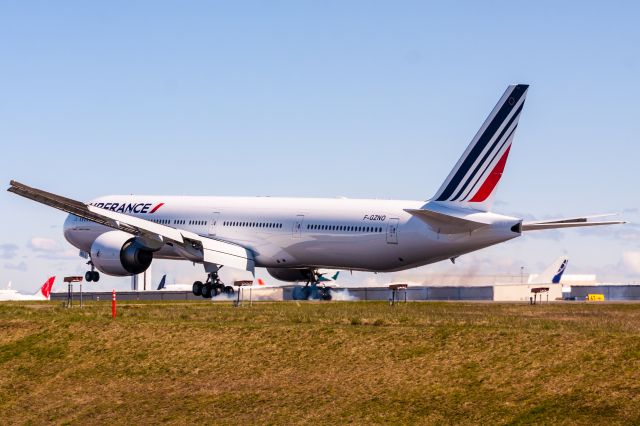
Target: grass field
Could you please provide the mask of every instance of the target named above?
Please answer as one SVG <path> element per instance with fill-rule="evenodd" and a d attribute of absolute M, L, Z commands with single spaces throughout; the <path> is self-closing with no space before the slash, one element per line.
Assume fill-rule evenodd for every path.
<path fill-rule="evenodd" d="M 120 303 L 117 320 L 110 319 L 110 303 L 92 303 L 84 309 L 67 310 L 54 303 L 24 303 L 0 304 L 0 424 L 31 423 L 143 423 L 300 424 L 385 423 L 452 424 L 640 424 L 640 304 L 566 304 L 534 305 L 478 303 L 409 303 L 394 307 L 378 302 L 296 303 L 261 303 L 237 309 L 226 303 Z"/>

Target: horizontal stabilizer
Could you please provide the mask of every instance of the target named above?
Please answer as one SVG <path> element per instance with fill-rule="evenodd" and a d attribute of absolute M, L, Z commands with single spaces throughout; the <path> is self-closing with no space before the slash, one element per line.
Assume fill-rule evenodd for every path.
<path fill-rule="evenodd" d="M 416 217 L 424 222 L 428 225 L 435 231 L 444 234 L 455 234 L 473 231 L 488 226 L 488 224 L 468 219 L 462 217 L 433 210 L 425 209 L 403 209 L 408 213 Z"/>
<path fill-rule="evenodd" d="M 589 216 L 570 218 L 550 220 L 526 222 L 522 223 L 522 231 L 542 230 L 553 229 L 558 229 L 576 227 L 601 226 L 604 225 L 625 224 L 625 221 L 591 221 L 591 219 L 613 216 L 612 214 L 607 214 L 603 215 L 599 215 Z"/>

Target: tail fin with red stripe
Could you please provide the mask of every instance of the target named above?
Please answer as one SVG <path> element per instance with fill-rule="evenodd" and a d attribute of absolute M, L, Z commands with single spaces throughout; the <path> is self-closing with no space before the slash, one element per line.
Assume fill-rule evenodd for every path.
<path fill-rule="evenodd" d="M 47 300 L 51 299 L 50 298 L 51 291 L 55 280 L 55 276 L 52 276 L 45 282 L 36 294 L 36 295 L 40 296 L 40 295 L 44 297 Z"/>
<path fill-rule="evenodd" d="M 462 207 L 485 211 L 490 210 L 495 192 L 496 187 L 502 176 L 529 86 L 524 84 L 518 84 L 509 86 L 479 130 L 454 168 L 431 201 L 435 201 Z"/>

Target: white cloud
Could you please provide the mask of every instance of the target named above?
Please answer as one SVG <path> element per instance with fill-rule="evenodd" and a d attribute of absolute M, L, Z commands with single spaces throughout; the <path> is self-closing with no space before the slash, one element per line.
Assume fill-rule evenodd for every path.
<path fill-rule="evenodd" d="M 619 240 L 626 242 L 633 243 L 640 242 L 640 226 L 634 223 L 625 223 L 627 224 L 609 226 L 581 228 L 579 234 L 587 236 L 594 236 Z"/>
<path fill-rule="evenodd" d="M 76 259 L 80 259 L 78 254 L 78 250 L 74 249 L 68 249 L 66 250 L 61 250 L 57 252 L 44 252 L 36 256 L 39 258 L 53 260 L 61 260 Z"/>
<path fill-rule="evenodd" d="M 22 271 L 26 271 L 28 268 L 27 264 L 23 261 L 21 261 L 21 262 L 17 264 L 5 263 L 4 266 L 5 269 L 15 270 Z"/>
<path fill-rule="evenodd" d="M 26 247 L 37 253 L 38 258 L 53 260 L 75 259 L 78 255 L 78 251 L 71 248 L 66 248 L 56 240 L 50 238 L 40 237 L 32 237 L 29 241 Z"/>
<path fill-rule="evenodd" d="M 27 247 L 35 251 L 44 252 L 57 252 L 62 249 L 61 245 L 53 239 L 40 237 L 34 237 L 29 240 Z"/>
<path fill-rule="evenodd" d="M 632 251 L 623 253 L 623 261 L 625 266 L 631 271 L 636 274 L 640 274 L 640 251 L 630 252 Z"/>

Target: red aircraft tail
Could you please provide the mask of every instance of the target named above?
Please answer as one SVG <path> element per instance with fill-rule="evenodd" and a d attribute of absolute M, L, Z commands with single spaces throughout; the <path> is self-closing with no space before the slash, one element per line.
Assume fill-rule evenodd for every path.
<path fill-rule="evenodd" d="M 51 291 L 55 280 L 55 276 L 52 276 L 44 283 L 40 289 L 39 293 L 42 294 L 48 301 L 50 298 Z"/>

